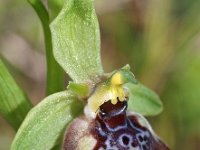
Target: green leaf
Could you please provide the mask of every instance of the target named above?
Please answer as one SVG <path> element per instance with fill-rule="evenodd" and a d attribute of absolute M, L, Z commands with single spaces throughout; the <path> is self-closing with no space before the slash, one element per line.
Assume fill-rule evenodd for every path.
<path fill-rule="evenodd" d="M 49 15 L 45 7 L 41 1 L 39 0 L 28 0 L 28 1 L 32 6 L 36 12 L 42 24 L 44 35 L 45 45 L 46 51 L 47 69 L 47 95 L 60 91 L 64 89 L 64 72 L 62 69 L 55 60 L 52 49 L 52 43 L 51 34 L 49 26 L 50 22 L 49 19 Z"/>
<path fill-rule="evenodd" d="M 17 130 L 21 124 L 29 110 L 30 110 L 32 106 L 30 102 L 26 96 L 16 83 L 6 68 L 0 58 L 0 112 L 3 116 L 14 129 Z"/>
<path fill-rule="evenodd" d="M 48 150 L 52 148 L 56 143 L 60 136 L 63 132 L 67 124 L 74 118 L 82 112 L 83 108 L 82 102 L 78 100 L 72 93 L 67 91 L 63 91 L 49 96 L 31 110 L 28 114 L 23 123 L 19 129 L 15 137 L 11 147 L 11 150 L 29 150 L 33 149 L 38 150 Z"/>
<path fill-rule="evenodd" d="M 103 72 L 100 57 L 100 40 L 99 27 L 92 0 L 67 0 L 65 4 L 59 15 L 55 19 L 52 23 L 50 27 L 52 34 L 52 38 L 54 55 L 57 61 L 75 82 L 84 82 L 90 79 L 96 82 L 98 79 L 97 75 L 101 75 Z"/>
<path fill-rule="evenodd" d="M 163 109 L 162 103 L 160 100 L 160 99 L 156 93 L 150 89 L 146 87 L 140 83 L 138 84 L 127 84 L 126 86 L 128 87 L 130 94 L 130 95 L 128 103 L 128 108 L 129 110 L 138 112 L 142 114 L 142 115 L 151 116 L 159 114 Z"/>

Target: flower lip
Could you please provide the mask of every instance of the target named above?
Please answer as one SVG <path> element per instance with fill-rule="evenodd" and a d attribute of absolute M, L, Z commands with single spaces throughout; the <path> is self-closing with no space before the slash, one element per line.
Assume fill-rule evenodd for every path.
<path fill-rule="evenodd" d="M 110 100 L 108 101 L 107 101 L 103 104 L 100 106 L 98 115 L 100 116 L 98 117 L 104 118 L 108 118 L 122 114 L 124 114 L 127 108 L 127 101 L 119 101 L 118 99 L 118 101 L 114 106 Z"/>

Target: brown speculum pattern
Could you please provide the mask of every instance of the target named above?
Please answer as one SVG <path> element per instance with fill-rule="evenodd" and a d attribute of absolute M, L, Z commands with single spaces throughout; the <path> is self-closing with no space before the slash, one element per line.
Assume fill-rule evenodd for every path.
<path fill-rule="evenodd" d="M 154 133 L 151 133 L 152 131 L 146 127 L 140 124 L 137 116 L 133 114 L 131 115 L 127 115 L 127 101 L 122 101 L 124 102 L 119 101 L 114 105 L 110 102 L 112 101 L 108 101 L 101 105 L 98 113 L 95 119 L 92 124 L 90 132 L 97 141 L 96 146 L 95 144 L 94 150 L 105 150 L 103 149 L 112 150 L 169 150 L 169 149 L 165 144 L 160 141 Z"/>

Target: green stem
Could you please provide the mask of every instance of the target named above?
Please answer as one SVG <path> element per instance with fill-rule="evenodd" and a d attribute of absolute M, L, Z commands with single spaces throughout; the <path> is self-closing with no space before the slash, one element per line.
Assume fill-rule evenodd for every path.
<path fill-rule="evenodd" d="M 57 63 L 54 58 L 53 54 L 52 45 L 52 41 L 51 34 L 49 26 L 50 22 L 49 20 L 49 16 L 48 12 L 43 4 L 40 0 L 28 0 L 28 1 L 32 6 L 36 12 L 40 19 L 42 24 L 44 35 L 45 44 L 46 50 L 47 71 L 47 90 L 46 88 L 47 95 L 63 90 L 64 86 L 64 73 L 60 66 Z"/>

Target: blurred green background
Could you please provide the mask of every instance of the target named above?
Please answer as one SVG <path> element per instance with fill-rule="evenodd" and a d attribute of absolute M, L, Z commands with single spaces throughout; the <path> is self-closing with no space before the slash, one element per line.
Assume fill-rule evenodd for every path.
<path fill-rule="evenodd" d="M 158 116 L 148 118 L 158 135 L 174 150 L 200 150 L 200 0 L 95 0 L 96 9 L 98 14 L 101 32 L 101 49 L 102 61 L 106 72 L 109 72 L 126 64 L 130 64 L 137 79 L 149 87 L 155 90 L 160 96 L 164 104 L 164 111 Z M 44 44 L 41 25 L 36 14 L 30 5 L 24 0 L 0 0 L 0 55 L 5 61 L 7 66 L 19 85 L 27 92 L 34 104 L 38 103 L 44 96 L 45 90 L 45 82 L 46 70 Z M 15 133 L 0 115 L 0 150 L 8 150 Z"/>

